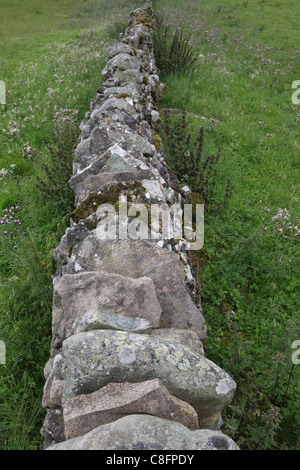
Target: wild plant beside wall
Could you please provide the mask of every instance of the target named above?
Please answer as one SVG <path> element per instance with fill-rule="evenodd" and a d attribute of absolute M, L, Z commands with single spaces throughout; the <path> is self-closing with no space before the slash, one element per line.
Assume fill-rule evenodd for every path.
<path fill-rule="evenodd" d="M 192 133 L 189 129 L 185 108 L 182 112 L 181 117 L 177 118 L 171 120 L 171 111 L 167 109 L 164 115 L 162 127 L 162 136 L 169 164 L 176 175 L 182 182 L 188 184 L 193 192 L 198 193 L 202 202 L 205 206 L 206 214 L 215 216 L 220 213 L 221 209 L 228 204 L 229 200 L 232 195 L 234 188 L 229 178 L 224 188 L 222 199 L 216 192 L 218 180 L 218 166 L 221 155 L 221 149 L 219 148 L 216 154 L 209 154 L 204 148 L 204 137 L 205 131 L 201 126 L 196 137 L 192 137 Z"/>

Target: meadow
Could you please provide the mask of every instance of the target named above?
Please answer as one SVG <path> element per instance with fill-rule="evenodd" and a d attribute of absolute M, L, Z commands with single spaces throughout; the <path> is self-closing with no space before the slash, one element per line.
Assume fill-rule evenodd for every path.
<path fill-rule="evenodd" d="M 174 31 L 178 28 L 188 32 L 197 59 L 195 70 L 185 74 L 162 74 L 161 78 L 169 87 L 160 104 L 163 117 L 165 108 L 170 108 L 173 123 L 185 107 L 189 131 L 195 140 L 200 128 L 204 129 L 203 156 L 215 154 L 220 150 L 215 184 L 209 186 L 210 197 L 215 205 L 223 201 L 228 178 L 234 188 L 231 196 L 218 213 L 205 211 L 205 248 L 192 260 L 200 278 L 203 311 L 208 327 L 208 339 L 205 345 L 206 355 L 233 376 L 238 385 L 236 396 L 227 410 L 222 430 L 245 449 L 300 449 L 300 365 L 292 363 L 293 342 L 300 339 L 299 303 L 300 275 L 299 255 L 300 141 L 300 105 L 292 103 L 292 83 L 300 78 L 300 10 L 297 0 L 267 1 L 217 0 L 155 0 L 154 5 L 158 16 Z M 44 418 L 41 402 L 44 382 L 43 367 L 50 356 L 53 252 L 68 225 L 74 199 L 67 185 L 72 169 L 72 150 L 80 132 L 79 126 L 100 83 L 106 48 L 116 41 L 127 25 L 129 13 L 144 2 L 120 0 L 113 4 L 105 0 L 54 0 L 42 2 L 35 0 L 0 0 L 0 12 L 6 20 L 0 27 L 0 80 L 5 80 L 7 104 L 1 107 L 0 166 L 0 339 L 6 344 L 6 365 L 0 365 L 0 449 L 41 449 L 40 429 Z M 170 165 L 176 165 L 162 127 L 161 132 Z M 183 182 L 189 183 L 189 174 L 177 174 Z M 201 195 L 195 186 L 194 201 L 201 201 Z"/>

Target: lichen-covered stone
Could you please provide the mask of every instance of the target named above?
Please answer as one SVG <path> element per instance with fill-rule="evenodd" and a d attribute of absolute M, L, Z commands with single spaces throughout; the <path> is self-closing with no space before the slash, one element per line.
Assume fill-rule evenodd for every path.
<path fill-rule="evenodd" d="M 186 346 L 198 354 L 205 356 L 202 342 L 199 340 L 199 336 L 193 331 L 184 329 L 170 328 L 160 328 L 152 330 L 152 335 L 160 337 L 165 339 L 171 342 L 182 344 Z"/>
<path fill-rule="evenodd" d="M 201 428 L 203 421 L 207 425 L 211 416 L 216 417 L 232 400 L 236 385 L 229 375 L 212 362 L 180 344 L 175 344 L 161 338 L 118 331 L 104 330 L 97 330 L 71 336 L 63 342 L 63 355 L 65 359 L 65 365 L 63 373 L 64 385 L 62 404 L 68 399 L 81 394 L 93 392 L 106 385 L 110 382 L 138 382 L 158 378 L 166 387 L 172 395 L 190 404 L 197 411 Z M 214 427 L 216 423 L 210 423 L 210 428 Z"/>
<path fill-rule="evenodd" d="M 157 134 L 160 120 L 157 104 L 167 87 L 161 83 L 153 52 L 152 31 L 155 19 L 152 2 L 146 1 L 145 5 L 133 12 L 123 38 L 108 50 L 108 61 L 102 72 L 103 84 L 99 86 L 80 126 L 81 134 L 74 152 L 73 169 L 70 185 L 75 194 L 75 208 L 71 216 L 70 225 L 54 253 L 56 272 L 54 276 L 52 357 L 46 366 L 43 404 L 48 410 L 42 431 L 46 446 L 56 449 L 166 450 L 171 449 L 236 449 L 232 441 L 221 433 L 206 430 L 191 431 L 196 424 L 198 411 L 201 428 L 219 429 L 222 423 L 221 412 L 232 399 L 236 383 L 223 370 L 204 357 L 201 340 L 206 338 L 206 327 L 201 308 L 200 287 L 186 254 L 186 240 L 171 231 L 163 239 L 156 237 L 157 227 L 151 231 L 153 218 L 140 220 L 136 212 L 118 214 L 118 209 L 123 208 L 121 197 L 126 198 L 128 212 L 131 203 L 144 204 L 147 210 L 154 204 L 164 203 L 164 212 L 174 204 L 190 202 L 190 192 L 185 190 L 166 163 L 161 137 Z M 125 226 L 125 219 L 129 224 L 127 237 L 118 232 L 107 238 L 108 221 L 118 230 Z M 65 439 L 63 412 L 68 437 L 83 433 L 80 437 L 61 442 Z M 121 413 L 131 414 L 119 420 Z"/>
<path fill-rule="evenodd" d="M 113 46 L 108 48 L 107 50 L 108 58 L 110 59 L 115 56 L 119 54 L 124 54 L 135 55 L 134 52 L 134 50 L 130 45 L 129 45 L 121 42 L 117 43 Z"/>
<path fill-rule="evenodd" d="M 65 402 L 63 411 L 65 435 L 67 439 L 73 438 L 82 435 L 99 426 L 116 420 L 126 415 L 141 413 L 156 416 L 174 421 L 180 422 L 190 429 L 194 430 L 199 428 L 197 412 L 188 404 L 172 396 L 158 379 L 155 379 L 135 384 L 129 383 L 111 383 L 97 391 L 90 394 L 80 395 Z"/>
<path fill-rule="evenodd" d="M 191 431 L 180 423 L 148 415 L 136 414 L 138 415 L 130 415 L 108 424 L 103 425 L 82 436 L 51 446 L 46 450 L 136 450 L 140 451 L 145 450 L 159 451 L 170 450 L 239 450 L 238 446 L 227 436 L 220 431 L 202 430 Z"/>

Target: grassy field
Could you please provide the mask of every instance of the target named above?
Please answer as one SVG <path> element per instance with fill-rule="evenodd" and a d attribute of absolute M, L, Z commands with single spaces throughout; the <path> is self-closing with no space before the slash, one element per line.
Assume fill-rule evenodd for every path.
<path fill-rule="evenodd" d="M 53 267 L 52 254 L 68 224 L 68 216 L 73 206 L 73 197 L 68 188 L 67 182 L 72 172 L 72 147 L 76 143 L 80 131 L 79 126 L 102 80 L 101 71 L 104 66 L 107 47 L 116 41 L 127 25 L 130 12 L 138 5 L 136 1 L 122 1 L 112 6 L 108 1 L 51 0 L 42 2 L 35 0 L 0 0 L 1 23 L 0 30 L 0 78 L 6 85 L 6 107 L 0 105 L 1 132 L 0 137 L 0 250 L 0 340 L 6 343 L 6 365 L 0 365 L 0 450 L 39 449 L 42 444 L 40 431 L 45 415 L 41 405 L 44 382 L 43 369 L 49 357 L 51 333 L 52 281 Z"/>
<path fill-rule="evenodd" d="M 300 170 L 300 106 L 292 103 L 292 83 L 300 78 L 300 7 L 297 1 L 205 1 L 157 0 L 155 4 L 157 12 L 172 30 L 179 28 L 191 34 L 190 42 L 194 47 L 198 66 L 194 72 L 184 75 L 162 75 L 170 90 L 164 97 L 160 107 L 178 110 L 186 108 L 190 131 L 196 135 L 200 127 L 204 127 L 204 154 L 209 155 L 221 150 L 221 158 L 217 170 L 217 185 L 211 189 L 213 199 L 220 202 L 224 196 L 226 182 L 229 177 L 234 190 L 228 205 L 216 216 L 206 212 L 204 252 L 200 254 L 198 262 L 202 291 L 203 312 L 208 324 L 208 340 L 206 346 L 207 356 L 228 371 L 237 380 L 238 388 L 233 404 L 228 408 L 223 429 L 244 449 L 299 449 L 300 443 L 300 366 L 292 363 L 292 342 L 300 339 L 300 262 L 299 230 Z"/>

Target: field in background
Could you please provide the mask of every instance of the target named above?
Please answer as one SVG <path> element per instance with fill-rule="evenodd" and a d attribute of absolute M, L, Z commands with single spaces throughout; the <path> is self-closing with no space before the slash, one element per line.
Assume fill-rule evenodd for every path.
<path fill-rule="evenodd" d="M 162 100 L 160 108 L 170 108 L 173 115 L 186 108 L 190 131 L 196 134 L 201 126 L 205 128 L 204 151 L 206 155 L 216 153 L 219 147 L 221 151 L 217 182 L 213 196 L 217 202 L 222 197 L 228 177 L 235 190 L 228 204 L 217 217 L 206 213 L 204 249 L 197 260 L 202 288 L 202 307 L 208 325 L 207 356 L 236 378 L 238 389 L 234 401 L 228 408 L 223 429 L 244 449 L 294 449 L 300 447 L 300 367 L 292 363 L 292 343 L 300 339 L 299 302 L 300 280 L 299 212 L 300 189 L 300 105 L 292 104 L 292 83 L 300 78 L 300 8 L 297 1 L 207 1 L 156 0 L 156 11 L 173 31 L 178 27 L 190 34 L 198 60 L 198 66 L 193 74 L 160 77 L 168 84 L 169 91 Z M 285 229 L 288 223 L 294 230 L 293 234 Z"/>
<path fill-rule="evenodd" d="M 0 338 L 6 344 L 6 364 L 0 366 L 0 449 L 5 450 L 39 449 L 42 443 L 40 431 L 45 415 L 41 405 L 44 382 L 43 369 L 49 357 L 51 334 L 52 281 L 53 268 L 52 253 L 68 225 L 68 216 L 73 207 L 73 197 L 67 184 L 72 171 L 72 147 L 77 143 L 80 122 L 83 118 L 102 81 L 101 72 L 104 66 L 107 47 L 115 42 L 127 26 L 130 12 L 141 2 L 123 1 L 113 5 L 107 1 L 49 0 L 42 2 L 35 0 L 0 0 L 1 23 L 0 28 L 0 79 L 6 84 L 6 107 L 0 105 L 1 134 L 0 139 Z"/>

